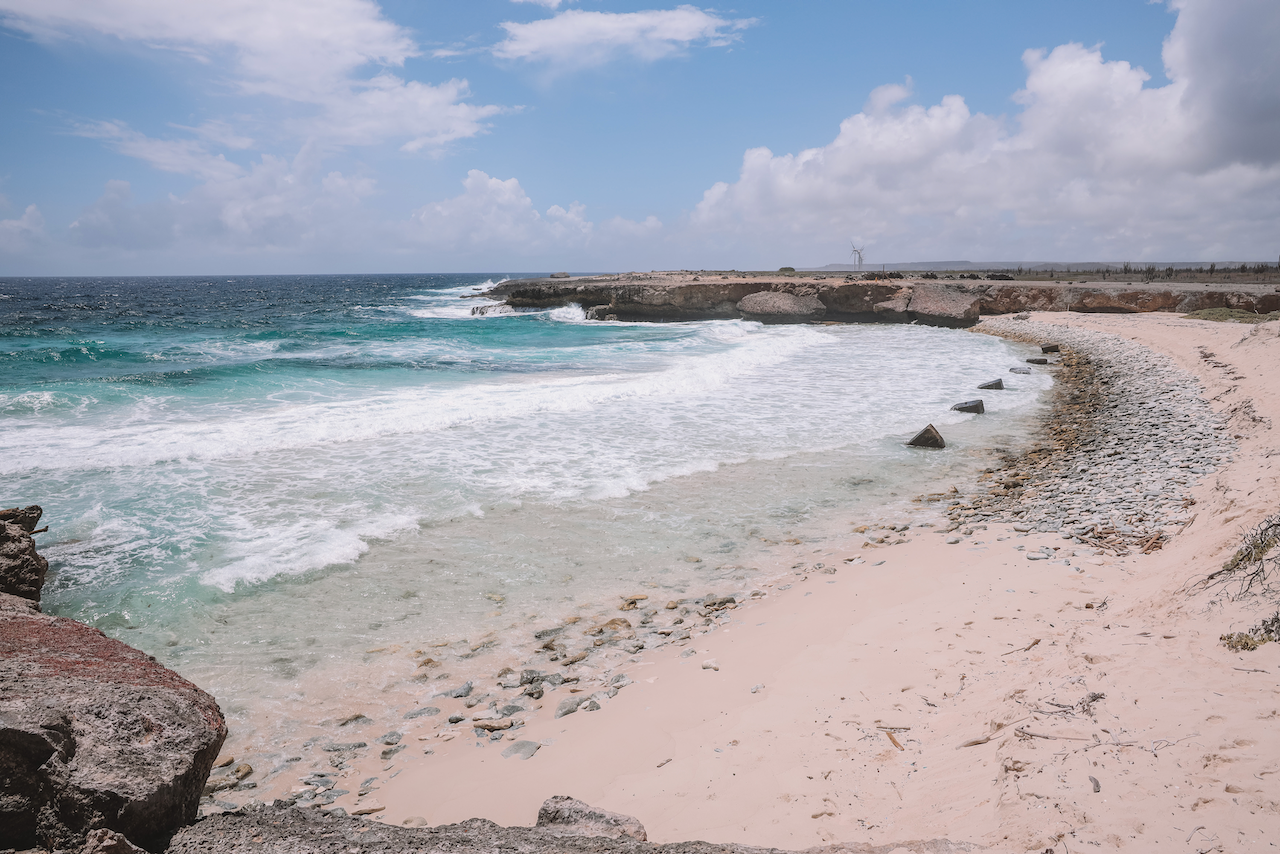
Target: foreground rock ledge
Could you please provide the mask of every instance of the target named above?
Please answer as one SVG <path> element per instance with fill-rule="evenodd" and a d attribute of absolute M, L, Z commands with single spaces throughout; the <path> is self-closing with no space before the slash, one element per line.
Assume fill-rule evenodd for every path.
<path fill-rule="evenodd" d="M 627 835 L 616 837 L 589 834 L 606 832 L 586 822 L 573 834 L 562 824 L 552 827 L 504 827 L 483 819 L 472 819 L 458 824 L 418 828 L 397 827 L 345 816 L 336 816 L 314 809 L 300 809 L 277 803 L 208 817 L 176 834 L 167 850 L 170 854 L 348 854 L 353 848 L 365 854 L 489 854 L 500 851 L 509 854 L 775 854 L 785 854 L 777 849 L 701 842 L 658 844 L 644 842 Z M 971 844 L 943 839 L 878 845 L 844 844 L 808 849 L 807 854 L 886 854 L 905 851 L 914 854 L 949 854 L 987 850 Z"/>
<path fill-rule="evenodd" d="M 31 600 L 0 593 L 0 847 L 79 849 L 92 829 L 111 829 L 148 848 L 160 848 L 173 829 L 196 818 L 201 791 L 228 731 L 215 699 L 143 653 L 76 621 L 43 614 Z"/>

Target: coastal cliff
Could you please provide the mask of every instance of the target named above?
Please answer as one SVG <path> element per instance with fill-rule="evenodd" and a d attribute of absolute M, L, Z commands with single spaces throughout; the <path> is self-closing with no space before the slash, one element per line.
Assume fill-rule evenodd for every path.
<path fill-rule="evenodd" d="M 507 280 L 484 294 L 515 309 L 546 308 L 577 304 L 585 310 L 589 319 L 632 321 L 679 321 L 740 318 L 777 323 L 826 321 L 917 323 L 930 326 L 965 327 L 975 324 L 980 316 L 1036 311 L 1131 313 L 1158 311 L 1190 312 L 1214 308 L 1233 308 L 1263 314 L 1280 309 L 1280 291 L 1270 286 L 1238 285 L 1231 288 L 1198 284 L 1137 285 L 1133 283 L 997 281 L 867 278 L 731 272 L 727 273 L 654 272 L 581 277 Z"/>

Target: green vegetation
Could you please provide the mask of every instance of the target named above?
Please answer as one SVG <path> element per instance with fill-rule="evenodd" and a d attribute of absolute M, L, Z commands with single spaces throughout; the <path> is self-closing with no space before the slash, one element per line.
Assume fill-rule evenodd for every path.
<path fill-rule="evenodd" d="M 1211 308 L 1196 311 L 1182 316 L 1187 319 L 1196 319 L 1220 322 L 1228 322 L 1253 324 L 1280 320 L 1280 311 L 1263 314 L 1232 308 Z"/>
<path fill-rule="evenodd" d="M 790 266 L 785 266 L 779 268 L 778 272 L 783 273 L 792 273 L 796 272 L 795 268 Z"/>

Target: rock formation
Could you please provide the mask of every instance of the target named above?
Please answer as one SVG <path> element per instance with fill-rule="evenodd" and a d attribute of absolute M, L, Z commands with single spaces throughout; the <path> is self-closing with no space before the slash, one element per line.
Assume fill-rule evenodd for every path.
<path fill-rule="evenodd" d="M 20 597 L 38 603 L 48 566 L 47 560 L 38 554 L 31 534 L 41 515 L 41 509 L 35 505 L 25 508 L 0 511 L 0 593 Z"/>
<path fill-rule="evenodd" d="M 748 295 L 738 302 L 736 307 L 746 319 L 757 320 L 765 322 L 791 322 L 820 319 L 825 313 L 826 308 L 816 295 L 799 295 L 791 293 L 775 291 L 763 291 Z"/>
<path fill-rule="evenodd" d="M 179 826 L 195 819 L 203 786 L 228 731 L 215 699 L 143 653 L 76 621 L 40 613 L 38 582 L 31 597 L 0 593 L 0 848 L 79 848 L 92 830 L 111 830 L 143 845 L 158 845 Z M 30 536 L 13 522 L 2 522 L 6 544 L 22 541 L 18 563 L 31 560 Z M 102 849 L 109 844 L 115 837 L 97 833 L 93 843 Z M 47 564 L 39 557 L 41 581 Z"/>

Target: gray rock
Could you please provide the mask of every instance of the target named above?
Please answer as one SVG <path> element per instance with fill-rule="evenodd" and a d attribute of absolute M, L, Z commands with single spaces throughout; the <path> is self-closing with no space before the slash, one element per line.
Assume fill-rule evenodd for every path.
<path fill-rule="evenodd" d="M 912 439 L 907 442 L 907 446 L 940 449 L 945 448 L 945 441 L 937 429 L 931 423 L 928 426 L 915 435 Z"/>
<path fill-rule="evenodd" d="M 776 850 L 742 845 L 699 842 L 678 842 L 658 845 L 629 837 L 585 836 L 558 833 L 555 826 L 505 828 L 485 819 L 472 819 L 458 824 L 433 827 L 400 827 L 312 809 L 295 809 L 281 803 L 249 806 L 230 813 L 212 815 L 176 834 L 165 854 L 345 854 L 353 848 L 365 854 L 481 854 L 500 851 L 506 854 L 772 854 Z M 832 851 L 880 854 L 901 848 L 916 854 L 955 854 L 985 850 L 968 843 L 936 839 L 875 845 L 848 842 L 834 847 Z"/>
<path fill-rule="evenodd" d="M 951 407 L 951 410 L 974 414 L 983 414 L 985 411 L 984 402 L 980 399 L 957 403 Z"/>
<path fill-rule="evenodd" d="M 978 389 L 983 390 L 1003 390 L 1005 387 L 1002 379 L 997 379 L 980 385 L 979 384 Z"/>
<path fill-rule="evenodd" d="M 501 752 L 502 758 L 511 758 L 516 757 L 526 760 L 530 758 L 540 749 L 541 745 L 538 741 L 521 740 L 513 743 Z"/>
<path fill-rule="evenodd" d="M 793 321 L 797 319 L 817 319 L 825 314 L 826 308 L 816 295 L 799 296 L 794 294 L 775 291 L 761 291 L 746 296 L 736 304 L 738 309 L 747 318 L 765 321 Z"/>
<path fill-rule="evenodd" d="M 1032 373 L 1031 369 L 1023 367 L 1014 367 L 1010 369 L 1010 373 L 1021 375 L 1028 375 Z"/>
<path fill-rule="evenodd" d="M 1045 365 L 1049 364 L 1049 359 L 1042 357 L 1034 357 L 1026 359 L 1027 364 L 1040 365 Z"/>
<path fill-rule="evenodd" d="M 15 521 L 0 521 L 0 593 L 21 597 L 38 603 L 48 566 L 47 560 L 38 554 L 31 534 L 25 527 L 30 517 L 26 517 L 22 523 Z M 16 510 L 3 512 L 17 514 L 24 512 Z M 37 512 L 31 525 L 40 517 Z M 29 510 L 40 508 L 25 508 Z"/>
<path fill-rule="evenodd" d="M 555 279 L 566 279 L 570 278 L 570 274 L 567 272 L 556 272 L 550 274 L 548 278 Z"/>
<path fill-rule="evenodd" d="M 366 742 L 360 741 L 358 742 L 333 743 L 323 746 L 323 750 L 327 752 L 346 752 L 365 748 L 368 746 Z"/>
<path fill-rule="evenodd" d="M 549 829 L 558 834 L 597 837 L 606 837 L 615 839 L 628 838 L 643 842 L 647 840 L 647 833 L 639 820 L 633 817 L 593 807 L 583 802 L 567 796 L 553 796 L 545 801 L 539 810 L 536 822 L 536 827 Z"/>
<path fill-rule="evenodd" d="M 403 719 L 407 720 L 414 719 L 424 716 L 434 716 L 440 714 L 440 708 L 428 706 L 413 710 L 404 714 Z"/>
<path fill-rule="evenodd" d="M 913 286 L 907 310 L 919 322 L 934 326 L 964 327 L 973 325 L 979 320 L 981 293 L 969 293 L 958 288 L 944 285 L 919 284 Z"/>
<path fill-rule="evenodd" d="M 196 818 L 204 785 L 228 731 L 215 699 L 141 652 L 73 620 L 41 614 L 31 601 L 0 593 L 0 789 L 0 848 L 79 848 L 90 830 L 111 829 L 142 845 L 154 845 L 178 827 Z"/>
<path fill-rule="evenodd" d="M 439 696 L 444 696 L 459 699 L 468 697 L 472 693 L 473 687 L 473 683 L 469 681 L 458 687 L 443 693 Z"/>
<path fill-rule="evenodd" d="M 1060 352 L 1060 345 L 1056 344 L 1049 344 L 1045 345 L 1042 345 L 1041 349 L 1042 353 L 1047 354 L 1052 353 L 1056 353 Z"/>
<path fill-rule="evenodd" d="M 554 717 L 559 718 L 577 711 L 582 704 L 586 701 L 587 697 L 579 695 L 567 697 L 561 701 L 556 710 Z"/>
<path fill-rule="evenodd" d="M 397 744 L 401 741 L 403 734 L 396 731 L 391 731 L 375 739 L 377 743 L 385 745 L 393 745 Z"/>

